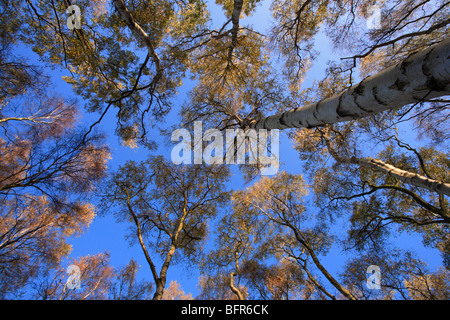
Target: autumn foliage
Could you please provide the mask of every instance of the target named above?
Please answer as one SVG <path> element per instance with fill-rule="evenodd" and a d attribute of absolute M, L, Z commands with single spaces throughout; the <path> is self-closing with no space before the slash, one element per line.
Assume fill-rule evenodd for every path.
<path fill-rule="evenodd" d="M 151 0 L 76 1 L 82 12 L 80 29 L 67 27 L 69 1 L 0 0 L 0 299 L 99 300 L 180 300 L 203 299 L 325 300 L 400 299 L 448 300 L 450 296 L 450 215 L 449 104 L 450 84 L 449 49 L 450 2 L 442 0 L 381 1 L 241 0 Z M 271 176 L 260 176 L 257 165 L 175 164 L 170 160 L 171 132 L 182 127 L 191 130 L 195 121 L 216 130 L 261 128 L 282 130 L 279 173 Z M 127 232 L 118 235 L 141 255 L 117 264 L 113 247 L 81 256 L 73 256 L 72 237 L 82 237 L 96 218 L 112 219 Z M 368 287 L 366 269 L 373 264 L 381 270 L 380 289 Z M 198 282 L 197 287 L 186 289 L 175 268 L 182 268 Z"/>

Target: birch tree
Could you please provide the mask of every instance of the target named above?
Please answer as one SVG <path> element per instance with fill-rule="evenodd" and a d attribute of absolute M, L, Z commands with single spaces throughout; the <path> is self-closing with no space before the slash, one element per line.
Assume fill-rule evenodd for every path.
<path fill-rule="evenodd" d="M 113 174 L 105 190 L 111 190 L 103 195 L 104 211 L 112 205 L 117 219 L 131 222 L 133 226 L 132 239 L 138 243 L 142 250 L 151 272 L 155 286 L 154 300 L 159 300 L 163 298 L 169 268 L 176 260 L 191 261 L 196 261 L 201 253 L 201 246 L 207 234 L 208 223 L 218 212 L 228 197 L 223 184 L 228 175 L 227 170 L 224 166 L 213 166 L 203 167 L 199 165 L 179 166 L 168 162 L 160 156 L 153 156 L 141 163 L 130 161 Z M 157 269 L 157 256 L 162 258 L 161 268 Z M 156 256 L 152 255 L 152 250 Z"/>
<path fill-rule="evenodd" d="M 285 299 L 303 296 L 327 299 L 333 299 L 342 298 L 354 300 L 353 294 L 346 288 L 327 270 L 321 262 L 321 256 L 325 255 L 332 243 L 332 237 L 318 220 L 314 223 L 314 217 L 311 213 L 307 214 L 303 198 L 306 194 L 306 187 L 301 176 L 292 175 L 282 172 L 271 178 L 266 177 L 244 190 L 233 193 L 233 215 L 222 219 L 217 245 L 219 248 L 211 252 L 204 263 L 204 268 L 219 277 L 223 273 L 228 274 L 230 269 L 237 274 L 244 287 L 257 298 L 259 293 L 263 298 L 276 297 Z M 280 274 L 279 282 L 268 275 L 264 276 L 264 270 L 273 270 Z M 236 272 L 234 252 L 238 252 L 241 269 Z M 270 265 L 270 258 L 275 258 L 280 264 Z M 287 292 L 278 295 L 277 290 L 283 290 Z M 283 285 L 283 281 L 289 281 L 293 282 Z M 337 294 L 331 291 L 330 287 L 337 291 Z M 317 273 L 321 275 L 319 281 Z"/>
<path fill-rule="evenodd" d="M 347 123 L 325 124 L 314 129 L 301 129 L 292 134 L 301 158 L 306 161 L 305 169 L 311 172 L 312 185 L 317 195 L 319 205 L 329 210 L 331 221 L 347 211 L 352 213 L 350 220 L 349 247 L 361 249 L 373 246 L 381 248 L 392 233 L 400 230 L 414 230 L 422 235 L 425 244 L 440 249 L 445 263 L 448 255 L 447 235 L 448 206 L 446 191 L 433 189 L 430 184 L 441 184 L 445 190 L 448 183 L 446 161 L 448 157 L 445 145 L 446 137 L 446 122 L 448 118 L 448 105 L 445 97 L 430 99 L 425 91 L 423 96 L 414 103 Z M 359 5 L 347 2 L 329 9 L 345 15 L 344 22 L 330 29 L 334 46 L 344 52 L 351 52 L 339 62 L 329 64 L 326 77 L 311 89 L 306 105 L 314 106 L 317 101 L 325 101 L 330 97 L 338 97 L 357 88 L 359 84 L 354 85 L 356 69 L 365 81 L 371 79 L 370 75 L 379 72 L 383 73 L 397 62 L 397 68 L 405 61 L 429 49 L 438 42 L 442 45 L 447 42 L 448 19 L 448 2 L 414 1 L 396 4 L 388 1 L 382 4 L 383 16 L 380 27 L 364 33 L 357 23 L 358 15 L 364 12 Z M 431 138 L 435 145 L 417 147 L 405 142 L 396 130 L 405 123 L 422 134 L 418 138 Z"/>
<path fill-rule="evenodd" d="M 170 98 L 174 96 L 188 69 L 199 80 L 182 112 L 185 121 L 204 119 L 220 129 L 229 127 L 279 129 L 309 127 L 355 119 L 383 111 L 448 95 L 448 43 L 446 39 L 448 3 L 444 1 L 412 1 L 403 4 L 393 1 L 383 1 L 383 20 L 377 28 L 364 29 L 370 1 L 318 1 L 274 1 L 271 8 L 275 22 L 268 36 L 245 25 L 242 18 L 253 13 L 259 1 L 221 1 L 226 22 L 215 30 L 208 25 L 207 7 L 200 1 L 186 3 L 163 1 L 150 5 L 143 2 L 116 0 L 110 8 L 103 2 L 85 2 L 78 4 L 84 7 L 83 28 L 74 31 L 76 37 L 71 37 L 63 25 L 62 4 L 27 1 L 24 6 L 17 2 L 3 9 L 11 17 L 22 7 L 26 13 L 26 27 L 18 29 L 24 42 L 31 45 L 44 59 L 69 68 L 73 74 L 65 79 L 74 86 L 75 91 L 89 101 L 88 110 L 101 112 L 99 122 L 111 107 L 117 107 L 117 133 L 132 147 L 139 141 L 152 145 L 145 137 L 146 129 L 156 123 L 148 118 L 161 119 L 171 108 Z M 360 53 L 342 58 L 352 62 L 341 66 L 350 73 L 349 81 L 352 86 L 358 60 L 362 68 L 374 61 L 381 60 L 374 69 L 378 72 L 340 93 L 302 106 L 300 84 L 318 54 L 313 49 L 316 37 L 321 26 L 328 30 L 333 45 L 338 49 L 346 48 Z M 267 52 L 280 54 L 286 66 L 284 75 L 276 72 Z M 386 51 L 388 46 L 396 48 L 390 57 Z M 128 43 L 134 44 L 135 50 L 125 48 Z M 113 32 L 111 37 L 106 37 L 104 30 Z M 56 46 L 48 44 L 57 38 Z M 32 36 L 24 37 L 25 30 Z M 290 83 L 286 91 L 285 80 Z"/>
<path fill-rule="evenodd" d="M 404 286 L 404 280 L 408 279 L 412 273 L 421 270 L 425 267 L 422 261 L 417 260 L 410 252 L 402 252 L 389 247 L 389 250 L 384 250 L 381 252 L 370 252 L 350 260 L 345 266 L 342 274 L 343 282 L 351 288 L 355 295 L 361 300 L 387 300 L 400 299 L 407 296 L 406 288 Z M 369 265 L 376 265 L 383 271 L 380 273 L 379 290 L 374 290 L 367 287 L 368 277 L 366 271 Z"/>
<path fill-rule="evenodd" d="M 420 52 L 412 55 L 403 61 L 375 75 L 369 77 L 342 93 L 315 103 L 287 111 L 287 112 L 248 123 L 242 123 L 242 125 L 257 129 L 311 128 L 317 126 L 356 119 L 393 108 L 397 108 L 419 102 L 426 98 L 431 99 L 441 97 L 450 94 L 450 64 L 447 58 L 450 53 L 450 40 L 446 40 L 440 43 Z"/>
<path fill-rule="evenodd" d="M 359 299 L 376 300 L 445 300 L 448 295 L 448 289 L 449 279 L 448 270 L 440 268 L 434 272 L 430 271 L 426 263 L 418 258 L 411 252 L 392 248 L 378 252 L 371 252 L 355 258 L 348 262 L 344 267 L 343 278 L 343 282 L 347 285 L 351 287 Z M 367 275 L 360 271 L 365 269 L 372 264 L 379 266 L 382 271 L 379 290 L 372 290 L 367 287 Z"/>
<path fill-rule="evenodd" d="M 136 274 L 139 268 L 135 260 L 131 259 L 125 266 L 116 269 L 111 265 L 110 256 L 107 252 L 97 254 L 84 256 L 69 260 L 65 267 L 59 266 L 42 273 L 27 287 L 27 298 L 47 300 L 140 300 L 149 299 L 151 296 L 152 287 L 151 283 L 144 280 L 138 280 Z M 76 270 L 75 274 L 72 270 Z"/>
<path fill-rule="evenodd" d="M 450 184 L 438 179 L 431 178 L 426 171 L 424 175 L 403 170 L 387 163 L 379 159 L 365 158 L 359 158 L 354 156 L 350 157 L 341 156 L 334 148 L 331 141 L 328 128 L 326 133 L 320 129 L 318 129 L 322 136 L 328 151 L 337 162 L 342 163 L 353 164 L 374 170 L 393 177 L 394 178 L 407 184 L 423 188 L 429 191 L 439 193 L 437 194 L 450 196 Z M 404 144 L 396 137 L 391 138 L 397 141 L 399 145 L 409 149 L 417 155 L 424 171 L 425 171 L 423 160 L 420 155 L 419 152 Z M 444 219 L 448 219 L 445 210 L 441 214 Z"/>
<path fill-rule="evenodd" d="M 262 179 L 248 190 L 247 194 L 236 195 L 236 203 L 241 203 L 249 209 L 254 210 L 263 216 L 266 223 L 273 224 L 277 227 L 285 228 L 285 233 L 279 235 L 278 241 L 281 241 L 281 247 L 277 248 L 279 244 L 270 244 L 275 246 L 274 250 L 279 250 L 285 254 L 289 258 L 293 259 L 306 270 L 307 260 L 311 259 L 314 265 L 331 285 L 341 294 L 346 298 L 352 300 L 356 299 L 351 292 L 341 285 L 337 279 L 332 276 L 321 263 L 318 255 L 326 250 L 332 240 L 326 232 L 322 229 L 319 222 L 316 226 L 302 228 L 304 221 L 305 204 L 301 199 L 307 192 L 302 178 L 282 172 L 277 176 L 271 179 L 266 178 Z M 327 291 L 323 292 L 334 300 L 335 297 Z M 308 277 L 312 282 L 314 278 L 307 272 Z M 323 289 L 324 287 L 315 283 L 319 289 Z M 269 243 L 273 242 L 269 239 Z"/>
<path fill-rule="evenodd" d="M 448 196 L 450 191 L 446 145 L 450 82 L 449 2 L 445 0 L 378 1 L 380 20 L 371 15 L 372 0 L 349 1 L 275 0 L 271 2 L 272 22 L 266 30 L 246 22 L 255 12 L 260 0 L 218 0 L 223 22 L 209 16 L 207 3 L 201 0 L 180 1 L 102 0 L 76 2 L 82 10 L 81 29 L 67 29 L 67 8 L 73 1 L 12 0 L 0 2 L 0 192 L 4 221 L 0 225 L 1 293 L 25 284 L 41 268 L 53 269 L 69 251 L 65 237 L 85 231 L 96 210 L 84 199 L 96 194 L 95 185 L 104 177 L 109 151 L 96 128 L 112 111 L 116 113 L 114 130 L 125 146 L 157 150 L 156 127 L 168 132 L 163 121 L 170 111 L 179 111 L 178 128 L 202 119 L 204 124 L 224 131 L 229 128 L 290 130 L 302 161 L 317 203 L 305 206 L 306 185 L 301 177 L 284 173 L 234 193 L 232 214 L 221 216 L 218 243 L 220 247 L 204 257 L 201 267 L 206 274 L 202 281 L 202 297 L 287 299 L 295 297 L 326 299 L 355 299 L 368 297 L 362 288 L 352 286 L 350 280 L 359 279 L 357 269 L 370 260 L 368 255 L 348 266 L 343 281 L 324 267 L 321 260 L 334 243 L 329 224 L 344 216 L 348 229 L 345 248 L 362 255 L 369 248 L 379 253 L 386 237 L 402 230 L 420 232 L 426 245 L 440 249 L 446 266 L 450 261 Z M 119 221 L 129 221 L 133 230 L 129 238 L 140 246 L 150 269 L 155 299 L 163 299 L 169 267 L 180 260 L 199 262 L 208 225 L 228 199 L 224 184 L 228 173 L 225 168 L 213 166 L 176 166 L 156 155 L 141 163 L 130 161 L 114 172 L 104 188 L 102 211 L 113 212 Z M 10 50 L 22 46 L 30 47 L 47 66 L 63 69 L 64 79 L 84 102 L 86 111 L 99 113 L 97 120 L 84 132 L 74 125 L 78 106 L 42 89 L 49 82 L 41 70 Z M 404 297 L 446 297 L 446 273 L 421 272 L 421 263 L 400 256 L 408 265 L 404 272 L 414 293 L 396 283 L 401 273 L 392 272 L 393 280 L 389 285 L 401 289 Z M 329 63 L 324 79 L 306 88 L 302 84 L 319 56 L 317 40 L 326 35 L 339 58 Z M 124 279 L 111 289 L 113 297 L 148 297 L 149 287 L 133 283 L 136 267 L 132 263 L 123 270 Z M 397 124 L 414 122 L 420 134 L 432 137 L 433 146 L 409 145 L 396 134 Z M 178 93 L 187 79 L 192 87 L 179 109 Z M 86 292 L 78 297 L 105 297 L 103 286 L 100 294 Z M 58 296 L 71 297 L 60 287 Z M 35 206 L 27 215 L 26 207 Z"/>
<path fill-rule="evenodd" d="M 126 265 L 122 267 L 118 270 L 115 270 L 113 280 L 112 278 L 108 290 L 108 298 L 112 300 L 148 300 L 152 298 L 151 294 L 153 291 L 153 286 L 150 281 L 142 280 L 137 280 L 137 273 L 139 269 L 138 263 L 132 258 Z"/>
<path fill-rule="evenodd" d="M 15 47 L 18 41 L 16 20 L 3 21 L 0 30 L 0 84 L 1 88 L 0 106 L 0 296 L 9 298 L 20 295 L 41 274 L 59 267 L 62 260 L 72 251 L 67 239 L 71 236 L 81 235 L 89 226 L 95 215 L 95 206 L 90 202 L 97 183 L 104 177 L 109 157 L 109 149 L 104 143 L 104 137 L 98 131 L 87 136 L 85 130 L 77 125 L 79 115 L 76 103 L 49 91 L 48 87 L 51 83 L 43 69 L 16 56 Z"/>
<path fill-rule="evenodd" d="M 202 76 L 183 112 L 185 122 L 197 119 L 213 120 L 218 128 L 237 126 L 243 128 L 285 129 L 317 126 L 356 119 L 389 110 L 437 99 L 448 94 L 448 40 L 446 34 L 449 22 L 445 15 L 449 8 L 447 2 L 414 1 L 404 4 L 392 1 L 383 2 L 386 18 L 377 29 L 369 29 L 361 24 L 366 22 L 370 1 L 342 1 L 338 2 L 320 1 L 275 1 L 271 7 L 275 21 L 274 26 L 269 32 L 270 37 L 263 37 L 252 53 L 265 47 L 270 49 L 272 54 L 280 54 L 285 65 L 284 72 L 275 72 L 271 59 L 260 59 L 260 73 L 255 73 L 259 80 L 251 82 L 247 76 L 232 83 L 229 78 L 223 78 L 223 67 L 228 65 L 224 45 L 215 44 L 215 49 L 205 51 L 203 46 L 193 57 L 197 63 L 191 70 Z M 345 57 L 342 63 L 337 63 L 342 73 L 348 74 L 348 86 L 330 95 L 305 104 L 302 96 L 307 89 L 301 88 L 302 79 L 318 55 L 313 49 L 320 26 L 328 31 L 333 46 L 343 52 L 362 51 L 366 52 Z M 214 77 L 219 75 L 223 81 L 217 82 L 205 80 L 210 73 Z M 360 71 L 364 79 L 355 85 L 356 71 Z M 244 74 L 242 65 L 235 65 L 235 69 Z M 389 46 L 395 48 L 391 55 L 385 50 Z M 241 26 L 240 31 L 245 34 L 249 28 Z M 236 43 L 242 46 L 245 42 L 245 38 Z M 266 69 L 273 77 L 262 74 Z M 252 65 L 258 65 L 256 61 L 250 59 Z M 201 65 L 203 61 L 209 63 L 205 66 Z M 421 10 L 428 14 L 421 15 Z M 246 93 L 240 93 L 244 88 Z"/>
<path fill-rule="evenodd" d="M 171 281 L 168 287 L 165 291 L 162 299 L 165 300 L 193 300 L 192 293 L 186 294 L 177 281 Z"/>
<path fill-rule="evenodd" d="M 153 147 L 155 142 L 145 134 L 154 127 L 156 118 L 160 119 L 170 111 L 171 99 L 182 82 L 186 68 L 186 56 L 184 52 L 190 45 L 197 45 L 197 34 L 202 32 L 207 15 L 203 1 L 182 2 L 176 1 L 159 1 L 150 3 L 145 1 L 81 1 L 76 4 L 81 10 L 81 25 L 79 29 L 70 29 L 65 25 L 68 18 L 66 11 L 72 1 L 53 1 L 46 2 L 30 0 L 28 1 L 12 1 L 1 5 L 3 15 L 11 18 L 10 23 L 16 26 L 15 31 L 20 42 L 30 47 L 48 64 L 69 71 L 64 76 L 64 80 L 73 86 L 73 91 L 86 101 L 85 108 L 88 112 L 99 112 L 98 120 L 94 123 L 100 123 L 108 113 L 115 113 L 117 117 L 116 133 L 127 146 L 136 147 L 138 142 Z"/>
<path fill-rule="evenodd" d="M 301 158 L 306 160 L 305 166 L 310 170 L 313 182 L 312 187 L 316 195 L 316 205 L 320 206 L 332 221 L 349 213 L 349 230 L 346 247 L 361 250 L 371 247 L 382 248 L 389 240 L 389 235 L 406 229 L 421 234 L 425 245 L 439 249 L 445 262 L 448 258 L 448 201 L 443 194 L 418 186 L 392 175 L 386 174 L 375 166 L 362 166 L 352 161 L 339 161 L 345 159 L 361 159 L 369 150 L 361 150 L 360 146 L 367 137 L 350 125 L 344 125 L 338 129 L 336 126 L 323 129 L 303 129 L 304 133 L 298 132 L 295 138 Z M 415 148 L 401 140 L 399 136 L 395 134 L 387 139 L 382 135 L 374 145 L 383 143 L 385 145 L 375 157 L 384 163 L 389 163 L 413 175 L 418 174 L 441 181 L 448 181 L 447 154 L 432 147 Z M 327 163 L 326 154 L 328 154 L 337 162 Z"/>
<path fill-rule="evenodd" d="M 68 280 L 71 274 L 67 274 L 67 268 L 56 268 L 45 274 L 40 276 L 35 285 L 34 291 L 38 299 L 47 300 L 97 300 L 106 299 L 113 274 L 113 269 L 109 263 L 109 256 L 106 252 L 95 255 L 90 255 L 72 260 L 69 264 L 77 267 L 76 281 L 80 282 L 76 285 L 71 284 Z"/>
<path fill-rule="evenodd" d="M 2 200 L 2 208 L 0 215 L 0 296 L 6 298 L 19 297 L 24 288 L 27 288 L 31 281 L 42 274 L 59 267 L 61 262 L 70 253 L 71 248 L 68 242 L 68 237 L 82 234 L 90 224 L 94 216 L 94 207 L 89 204 L 75 203 L 70 206 L 62 206 L 52 205 L 48 198 L 44 196 L 33 196 L 29 194 L 25 197 L 9 201 Z"/>

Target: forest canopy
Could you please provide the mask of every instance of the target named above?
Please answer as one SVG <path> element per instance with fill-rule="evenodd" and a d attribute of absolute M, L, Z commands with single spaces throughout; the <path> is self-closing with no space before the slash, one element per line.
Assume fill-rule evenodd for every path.
<path fill-rule="evenodd" d="M 109 300 L 261 299 L 266 300 L 446 300 L 450 298 L 450 134 L 450 2 L 443 0 L 315 0 L 88 0 L 0 0 L 0 299 Z M 125 260 L 105 234 L 94 235 L 105 242 L 104 250 L 74 257 L 73 239 L 86 237 L 93 222 L 111 219 L 121 232 L 117 235 L 135 255 Z M 179 270 L 187 270 L 194 283 L 186 281 Z"/>

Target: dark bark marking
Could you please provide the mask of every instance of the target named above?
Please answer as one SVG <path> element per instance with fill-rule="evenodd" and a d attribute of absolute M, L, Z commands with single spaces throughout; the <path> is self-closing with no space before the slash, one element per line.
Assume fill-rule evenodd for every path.
<path fill-rule="evenodd" d="M 385 101 L 381 100 L 378 96 L 378 89 L 377 87 L 373 87 L 372 90 L 372 94 L 374 98 L 377 102 L 378 103 L 381 105 L 386 106 L 388 105 Z"/>
<path fill-rule="evenodd" d="M 362 81 L 354 90 L 352 93 L 352 96 L 355 104 L 358 108 L 359 109 L 363 111 L 364 113 L 369 114 L 373 112 L 372 110 L 366 109 L 360 105 L 360 104 L 357 99 L 358 99 L 358 96 L 362 96 L 364 93 L 365 88 L 366 88 Z"/>
<path fill-rule="evenodd" d="M 286 126 L 286 122 L 285 117 L 286 117 L 286 113 L 283 113 L 283 114 L 279 120 L 280 125 L 285 126 Z"/>
<path fill-rule="evenodd" d="M 400 70 L 403 75 L 406 75 L 406 71 L 408 67 L 409 63 L 410 64 L 412 63 L 407 60 L 409 59 L 405 59 L 400 65 Z"/>
<path fill-rule="evenodd" d="M 342 103 L 342 99 L 343 101 L 344 94 L 342 94 L 341 96 L 340 94 L 338 106 L 336 109 L 336 114 L 337 112 L 338 116 L 343 118 L 346 117 L 354 117 L 359 118 L 360 116 L 360 114 L 350 112 L 350 111 L 344 109 Z"/>
<path fill-rule="evenodd" d="M 391 89 L 399 91 L 404 91 L 404 90 L 410 83 L 409 81 L 401 80 L 402 79 L 397 79 L 393 85 L 388 88 Z"/>
<path fill-rule="evenodd" d="M 433 62 L 431 58 L 431 54 L 432 54 L 434 50 L 432 48 L 426 55 L 423 61 L 422 66 L 422 72 L 426 77 L 427 78 L 426 85 L 429 90 L 438 91 L 445 91 L 448 84 L 444 81 L 440 81 L 434 77 L 433 77 L 432 73 L 431 69 L 432 70 L 431 66 Z"/>
<path fill-rule="evenodd" d="M 365 85 L 362 83 L 364 82 L 360 82 L 356 87 L 353 92 L 352 95 L 363 95 L 365 89 Z"/>

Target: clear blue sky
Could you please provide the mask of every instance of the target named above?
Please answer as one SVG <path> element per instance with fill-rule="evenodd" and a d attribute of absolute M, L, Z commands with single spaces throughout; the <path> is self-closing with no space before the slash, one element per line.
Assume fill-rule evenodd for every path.
<path fill-rule="evenodd" d="M 107 250 L 110 254 L 112 266 L 119 267 L 125 265 L 132 257 L 142 266 L 137 276 L 153 282 L 151 274 L 140 247 L 138 245 L 130 246 L 124 236 L 128 233 L 131 225 L 123 223 L 117 223 L 112 215 L 106 215 L 101 217 L 97 216 L 92 223 L 88 231 L 80 237 L 71 238 L 69 242 L 73 245 L 73 250 L 70 256 L 74 258 L 90 254 L 96 254 Z M 115 170 L 126 161 L 130 159 L 136 160 L 145 159 L 145 153 L 140 149 L 131 149 L 123 147 L 114 133 L 116 117 L 115 110 L 111 110 L 99 126 L 108 136 L 108 142 L 112 151 L 112 159 L 109 163 L 110 169 Z M 198 293 L 197 286 L 199 274 L 197 270 L 189 270 L 183 265 L 174 265 L 169 268 L 167 285 L 172 280 L 177 280 L 186 292 L 191 292 L 195 298 Z M 414 249 L 420 257 L 429 263 L 432 269 L 441 264 L 441 259 L 437 251 L 429 248 L 423 248 L 421 241 L 417 237 L 402 235 L 395 240 L 398 245 L 405 248 Z M 319 60 L 315 62 L 306 79 L 304 85 L 306 87 L 310 86 L 313 79 L 322 79 L 326 61 L 335 58 L 332 53 L 326 37 L 320 34 L 316 49 L 321 53 Z M 282 133 L 280 148 L 280 160 L 284 163 L 281 169 L 293 173 L 302 173 L 298 155 L 291 147 L 290 141 Z M 269 1 L 265 1 L 258 9 L 252 18 L 242 20 L 243 24 L 250 23 L 264 32 L 269 25 L 270 15 L 268 8 Z M 338 248 L 331 250 L 322 261 L 325 267 L 335 276 L 339 273 L 346 258 Z M 60 72 L 52 72 L 55 90 L 67 97 L 74 96 L 69 85 L 62 80 Z M 211 6 L 211 16 L 215 25 L 220 26 L 225 21 L 219 7 Z M 171 117 L 176 117 L 177 107 L 184 102 L 185 94 L 191 87 L 184 85 L 177 99 Z M 88 125 L 97 119 L 97 114 L 83 114 L 82 123 Z M 241 188 L 243 184 L 237 175 L 233 180 L 233 187 Z M 161 261 L 156 260 L 158 269 L 161 265 Z M 79 106 L 83 106 L 83 101 L 79 98 Z M 169 117 L 168 122 L 175 119 Z M 337 225 L 337 230 L 341 227 Z"/>

